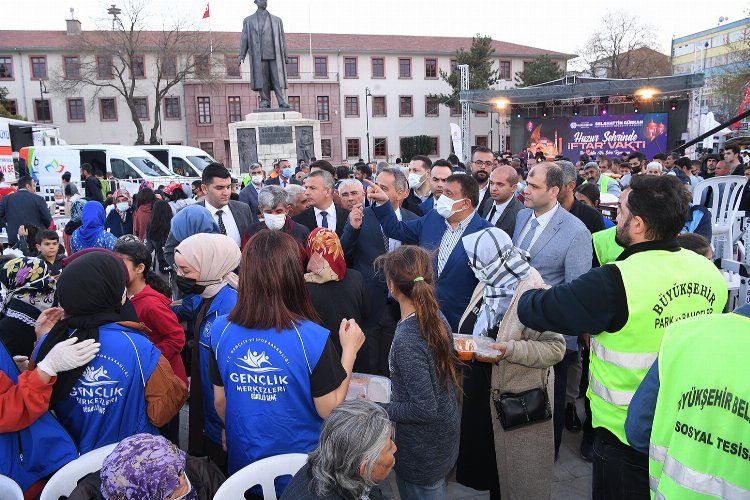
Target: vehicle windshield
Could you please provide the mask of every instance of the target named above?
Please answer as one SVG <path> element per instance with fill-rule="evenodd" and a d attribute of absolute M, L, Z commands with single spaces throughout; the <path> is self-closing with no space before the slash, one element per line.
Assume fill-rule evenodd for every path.
<path fill-rule="evenodd" d="M 207 165 L 212 162 L 211 158 L 206 155 L 200 156 L 187 156 L 188 159 L 195 168 L 201 173 Z"/>
<path fill-rule="evenodd" d="M 128 158 L 144 175 L 157 177 L 162 176 L 171 176 L 172 174 L 162 165 L 153 161 L 152 159 L 145 157 L 130 157 Z"/>

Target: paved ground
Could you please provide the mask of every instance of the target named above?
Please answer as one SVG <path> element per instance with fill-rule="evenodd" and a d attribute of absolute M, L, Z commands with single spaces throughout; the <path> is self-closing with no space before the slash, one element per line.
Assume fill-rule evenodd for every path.
<path fill-rule="evenodd" d="M 574 434 L 564 431 L 559 460 L 555 463 L 552 490 L 552 499 L 582 500 L 591 498 L 591 465 L 580 458 L 579 448 L 581 433 Z M 489 499 L 489 494 L 471 489 L 454 482 L 450 482 L 448 488 L 447 499 L 452 500 L 481 500 Z M 180 441 L 182 450 L 187 448 L 188 410 L 187 404 L 181 411 Z M 395 500 L 400 500 L 396 485 L 395 475 L 391 474 L 381 487 L 386 495 Z M 578 413 L 580 418 L 584 415 L 582 405 L 579 404 Z"/>

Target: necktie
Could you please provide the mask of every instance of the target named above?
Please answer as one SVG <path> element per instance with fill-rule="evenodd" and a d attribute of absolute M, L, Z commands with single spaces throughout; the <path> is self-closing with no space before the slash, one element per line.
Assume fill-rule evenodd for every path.
<path fill-rule="evenodd" d="M 530 246 L 531 246 L 531 242 L 539 225 L 538 221 L 534 217 L 531 221 L 529 229 L 521 243 L 519 248 L 523 250 L 528 251 Z"/>
<path fill-rule="evenodd" d="M 328 215 L 326 211 L 322 211 L 321 213 L 322 221 L 322 227 L 324 228 L 328 228 L 328 218 L 327 220 Z"/>
<path fill-rule="evenodd" d="M 218 223 L 219 229 L 221 234 L 226 235 L 227 233 L 226 228 L 223 221 L 223 210 L 217 210 L 216 214 L 218 218 Z"/>
<path fill-rule="evenodd" d="M 491 223 L 493 223 L 493 219 L 496 213 L 496 206 L 497 205 L 493 204 L 491 211 L 490 211 L 486 220 Z"/>

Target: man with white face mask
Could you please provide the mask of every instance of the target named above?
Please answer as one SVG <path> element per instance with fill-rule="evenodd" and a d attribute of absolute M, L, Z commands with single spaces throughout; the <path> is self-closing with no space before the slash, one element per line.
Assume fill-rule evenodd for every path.
<path fill-rule="evenodd" d="M 258 194 L 258 207 L 262 220 L 250 226 L 248 231 L 249 237 L 262 230 L 279 230 L 290 235 L 299 243 L 304 247 L 309 233 L 308 228 L 292 220 L 288 213 L 290 201 L 290 194 L 283 188 L 277 185 L 270 185 L 262 188 Z"/>
<path fill-rule="evenodd" d="M 446 317 L 453 331 L 457 331 L 458 323 L 478 282 L 468 264 L 468 257 L 462 245 L 458 244 L 462 236 L 469 235 L 491 225 L 475 212 L 479 202 L 479 185 L 473 177 L 462 174 L 453 174 L 446 179 L 443 194 L 434 202 L 434 209 L 418 219 L 410 221 L 398 221 L 387 195 L 377 184 L 366 181 L 370 187 L 367 197 L 376 204 L 372 208 L 387 237 L 400 240 L 403 244 L 417 244 L 430 251 L 438 249 L 433 262 L 437 276 L 435 284 L 441 311 Z"/>
<path fill-rule="evenodd" d="M 409 195 L 403 203 L 403 207 L 419 216 L 423 215 L 423 211 L 419 208 L 419 205 L 429 199 L 431 194 L 431 186 L 429 180 L 432 162 L 428 157 L 419 155 L 413 157 L 409 164 L 407 178 L 410 190 Z"/>
<path fill-rule="evenodd" d="M 263 168 L 260 163 L 253 163 L 250 167 L 250 176 L 251 182 L 240 191 L 239 196 L 239 201 L 249 204 L 252 214 L 257 215 L 258 211 L 258 195 L 264 184 L 264 179 L 265 177 Z"/>

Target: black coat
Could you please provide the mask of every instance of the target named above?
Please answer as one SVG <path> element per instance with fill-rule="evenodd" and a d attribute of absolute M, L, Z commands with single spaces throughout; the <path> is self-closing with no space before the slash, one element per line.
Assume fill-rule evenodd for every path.
<path fill-rule="evenodd" d="M 512 197 L 509 203 L 499 218 L 495 223 L 496 227 L 503 230 L 512 238 L 515 229 L 516 221 L 516 217 L 519 211 L 524 208 L 523 204 L 514 197 Z M 483 203 L 479 206 L 479 215 L 486 219 L 495 201 L 491 197 L 487 197 Z"/>
<path fill-rule="evenodd" d="M 123 221 L 119 213 L 116 209 L 112 209 L 107 216 L 105 222 L 105 229 L 107 229 L 118 238 L 126 234 L 133 234 L 133 214 L 134 210 L 131 206 L 126 212 L 126 219 Z"/>
<path fill-rule="evenodd" d="M 8 237 L 8 243 L 11 247 L 16 244 L 18 240 L 18 230 L 21 225 L 33 225 L 41 229 L 48 229 L 52 221 L 52 216 L 46 203 L 42 197 L 25 189 L 22 189 L 14 193 L 4 196 L 0 202 L 0 221 L 6 225 Z"/>

